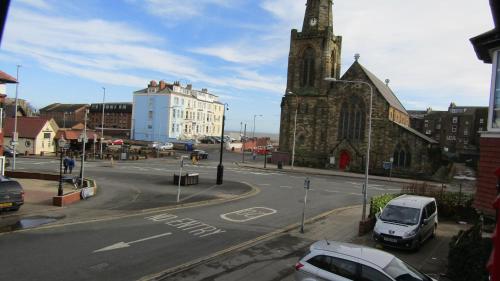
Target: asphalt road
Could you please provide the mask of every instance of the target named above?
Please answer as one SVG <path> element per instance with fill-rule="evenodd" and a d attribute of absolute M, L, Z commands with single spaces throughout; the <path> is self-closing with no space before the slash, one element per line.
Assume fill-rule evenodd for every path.
<path fill-rule="evenodd" d="M 144 214 L 138 210 L 161 207 L 164 202 L 153 199 L 179 168 L 179 161 L 172 159 L 152 159 L 143 161 L 117 162 L 111 168 L 108 162 L 87 162 L 86 175 L 96 179 L 101 189 L 99 196 L 81 203 L 89 210 L 122 210 L 128 215 L 122 218 L 13 233 L 0 234 L 1 257 L 2 273 L 0 280 L 14 279 L 19 280 L 134 280 L 208 256 L 298 222 L 301 218 L 305 191 L 303 185 L 306 175 L 241 168 L 230 163 L 241 159 L 241 155 L 225 154 L 225 182 L 245 182 L 260 189 L 260 193 L 252 197 L 220 204 L 167 211 L 157 211 Z M 340 177 L 310 176 L 311 188 L 308 193 L 306 217 L 311 217 L 335 208 L 362 203 L 361 180 Z M 21 158 L 17 162 L 18 170 L 58 172 L 58 160 Z M 186 165 L 185 170 L 199 173 L 202 181 L 215 183 L 217 162 L 212 151 L 210 159 L 196 166 Z M 399 191 L 400 184 L 371 181 L 368 191 L 369 195 Z"/>

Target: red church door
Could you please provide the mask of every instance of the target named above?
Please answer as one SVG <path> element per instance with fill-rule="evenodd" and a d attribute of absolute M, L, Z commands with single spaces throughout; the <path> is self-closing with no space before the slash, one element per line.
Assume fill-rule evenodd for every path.
<path fill-rule="evenodd" d="M 350 156 L 348 152 L 344 150 L 344 151 L 341 152 L 340 156 L 339 167 L 341 170 L 345 170 L 349 164 L 351 159 L 350 160 Z"/>

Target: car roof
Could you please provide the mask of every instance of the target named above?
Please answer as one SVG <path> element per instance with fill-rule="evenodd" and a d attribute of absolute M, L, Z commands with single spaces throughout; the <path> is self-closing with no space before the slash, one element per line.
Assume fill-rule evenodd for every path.
<path fill-rule="evenodd" d="M 391 205 L 398 206 L 414 208 L 419 208 L 419 209 L 423 207 L 429 203 L 435 201 L 435 199 L 431 197 L 418 196 L 414 195 L 403 195 L 398 197 L 391 200 L 387 205 Z"/>
<path fill-rule="evenodd" d="M 360 259 L 375 265 L 381 268 L 385 268 L 395 257 L 394 255 L 375 249 L 369 247 L 348 243 L 333 241 L 322 240 L 316 242 L 311 245 L 310 250 L 312 251 L 317 250 L 335 253 Z"/>

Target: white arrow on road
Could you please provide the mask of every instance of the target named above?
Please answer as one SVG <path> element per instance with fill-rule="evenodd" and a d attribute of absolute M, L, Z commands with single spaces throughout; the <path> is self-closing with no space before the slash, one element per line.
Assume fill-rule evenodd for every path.
<path fill-rule="evenodd" d="M 167 236 L 173 234 L 171 233 L 163 233 L 165 234 L 161 234 L 145 238 L 134 241 L 128 242 L 120 242 L 103 248 L 98 250 L 95 250 L 93 253 L 108 251 L 113 250 L 130 247 L 131 244 L 133 244 L 145 241 L 162 237 Z"/>

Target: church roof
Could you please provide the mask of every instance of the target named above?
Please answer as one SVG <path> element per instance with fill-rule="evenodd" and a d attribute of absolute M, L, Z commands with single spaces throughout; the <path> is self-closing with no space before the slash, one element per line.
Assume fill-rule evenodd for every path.
<path fill-rule="evenodd" d="M 410 127 L 405 126 L 401 124 L 397 123 L 394 122 L 394 123 L 408 131 L 419 137 L 432 144 L 437 144 L 439 143 L 435 140 L 425 135 Z"/>
<path fill-rule="evenodd" d="M 391 106 L 402 112 L 406 114 L 408 114 L 406 110 L 402 104 L 393 92 L 388 86 L 372 73 L 356 61 L 353 65 L 358 64 L 359 66 L 364 72 L 377 89 L 387 101 Z"/>

